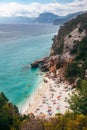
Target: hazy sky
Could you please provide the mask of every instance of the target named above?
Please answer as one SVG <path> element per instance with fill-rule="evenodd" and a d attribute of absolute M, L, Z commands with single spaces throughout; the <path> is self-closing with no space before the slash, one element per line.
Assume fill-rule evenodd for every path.
<path fill-rule="evenodd" d="M 39 15 L 41 13 L 45 12 L 49 12 L 54 13 L 58 15 L 66 15 L 70 13 L 74 13 L 76 12 L 83 11 L 87 10 L 87 0 L 0 0 L 0 16 L 22 16 L 35 17 Z"/>
<path fill-rule="evenodd" d="M 0 2 L 12 2 L 25 3 L 30 3 L 35 2 L 44 3 L 48 3 L 57 2 L 62 3 L 66 3 L 74 1 L 75 0 L 0 0 Z"/>

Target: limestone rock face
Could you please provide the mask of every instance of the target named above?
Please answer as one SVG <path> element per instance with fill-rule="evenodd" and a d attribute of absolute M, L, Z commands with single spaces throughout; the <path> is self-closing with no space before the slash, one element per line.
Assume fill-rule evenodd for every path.
<path fill-rule="evenodd" d="M 53 41 L 52 47 L 51 48 L 50 57 L 52 57 L 56 55 L 58 55 L 58 59 L 56 59 L 57 63 L 57 65 L 58 67 L 60 63 L 60 66 L 63 66 L 69 62 L 73 62 L 72 61 L 74 58 L 76 54 L 75 53 L 75 52 L 80 41 L 82 41 L 83 38 L 87 36 L 87 26 L 86 24 L 87 20 L 86 22 L 87 17 L 87 13 L 85 13 L 80 15 L 75 19 L 73 19 L 69 21 L 62 26 L 60 28 L 58 34 L 54 36 Z"/>
<path fill-rule="evenodd" d="M 69 21 L 62 26 L 60 28 L 58 34 L 54 36 L 53 41 L 53 43 L 51 49 L 50 56 L 34 62 L 34 63 L 31 64 L 31 68 L 35 68 L 39 67 L 41 70 L 42 71 L 46 72 L 49 71 L 51 73 L 56 73 L 59 68 L 64 67 L 68 64 L 68 63 L 73 61 L 76 55 L 76 53 L 75 52 L 78 46 L 78 45 L 83 38 L 87 36 L 87 13 L 85 13 L 80 15 L 75 19 L 73 19 Z"/>

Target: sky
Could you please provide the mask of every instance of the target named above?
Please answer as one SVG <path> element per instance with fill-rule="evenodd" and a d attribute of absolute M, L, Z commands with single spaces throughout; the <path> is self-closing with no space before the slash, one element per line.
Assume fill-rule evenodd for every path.
<path fill-rule="evenodd" d="M 56 2 L 63 3 L 72 2 L 74 0 L 0 0 L 0 2 L 3 2 L 1 3 L 6 2 L 12 2 L 25 3 L 25 4 L 28 3 L 36 2 L 39 3 L 44 3 L 42 4 L 47 3 L 51 3 Z"/>
<path fill-rule="evenodd" d="M 87 9 L 87 0 L 0 0 L 0 14 L 1 18 L 3 16 L 10 17 L 19 16 L 32 17 L 36 17 L 40 14 L 45 12 L 49 12 L 62 16 L 72 13 L 78 12 L 81 11 L 86 11 Z"/>

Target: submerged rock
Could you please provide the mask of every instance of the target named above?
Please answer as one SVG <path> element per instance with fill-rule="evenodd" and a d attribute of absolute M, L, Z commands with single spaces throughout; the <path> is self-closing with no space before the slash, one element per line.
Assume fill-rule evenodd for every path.
<path fill-rule="evenodd" d="M 38 62 L 36 60 L 35 62 L 31 64 L 31 68 L 38 68 Z"/>

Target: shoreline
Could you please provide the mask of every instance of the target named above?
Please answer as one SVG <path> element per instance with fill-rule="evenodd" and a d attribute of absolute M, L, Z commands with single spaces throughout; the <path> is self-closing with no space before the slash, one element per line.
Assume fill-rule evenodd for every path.
<path fill-rule="evenodd" d="M 43 87 L 45 83 L 44 83 L 43 78 L 45 77 L 42 75 L 43 77 L 42 77 L 42 82 L 40 82 L 40 84 L 38 85 L 37 89 L 32 93 L 31 96 L 29 96 L 26 102 L 24 102 L 21 106 L 23 106 L 20 112 L 23 115 L 23 114 L 27 114 L 32 112 L 29 112 L 30 106 L 33 106 L 29 104 L 34 104 L 34 102 L 39 96 L 38 95 L 40 93 L 40 90 L 42 92 L 43 90 L 45 90 L 45 87 Z M 24 105 L 24 106 L 23 105 Z"/>
<path fill-rule="evenodd" d="M 29 106 L 29 102 L 35 97 L 33 96 L 36 92 L 37 94 L 38 88 L 38 87 L 42 82 L 44 77 L 44 73 L 40 71 L 38 74 L 36 74 L 38 77 L 34 88 L 36 88 L 32 91 L 33 92 L 29 94 L 24 101 L 23 101 L 19 104 L 18 105 L 19 110 L 20 114 L 25 114 L 25 113 Z"/>
<path fill-rule="evenodd" d="M 64 114 L 65 112 L 69 110 L 69 105 L 66 101 L 66 99 L 68 99 L 70 94 L 72 94 L 73 89 L 72 91 L 71 85 L 69 85 L 67 81 L 59 81 L 59 78 L 54 78 L 56 79 L 49 78 L 49 76 L 44 76 L 42 83 L 40 83 L 39 87 L 38 85 L 38 90 L 35 91 L 34 95 L 31 96 L 26 105 L 27 105 L 26 108 L 21 114 L 25 114 L 26 115 L 32 113 L 36 116 L 47 118 L 55 116 L 55 114 L 60 113 Z"/>

